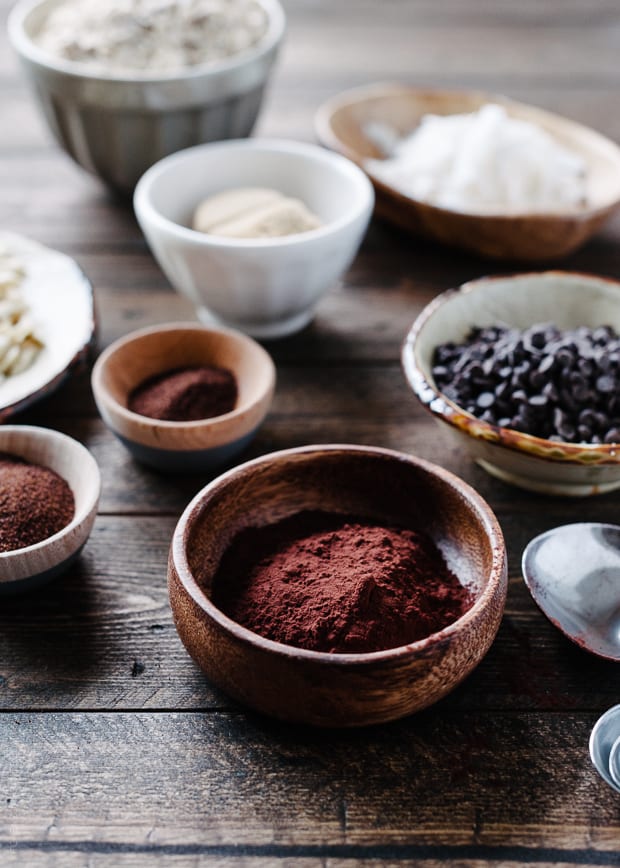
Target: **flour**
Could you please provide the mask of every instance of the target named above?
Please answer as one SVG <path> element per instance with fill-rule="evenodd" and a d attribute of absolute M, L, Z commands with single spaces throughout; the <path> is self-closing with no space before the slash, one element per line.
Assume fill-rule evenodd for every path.
<path fill-rule="evenodd" d="M 43 23 L 35 40 L 42 49 L 58 57 L 86 64 L 107 72 L 138 71 L 153 74 L 222 60 L 250 49 L 265 35 L 268 25 L 268 15 L 256 0 L 95 0 L 67 0 L 54 9 Z"/>

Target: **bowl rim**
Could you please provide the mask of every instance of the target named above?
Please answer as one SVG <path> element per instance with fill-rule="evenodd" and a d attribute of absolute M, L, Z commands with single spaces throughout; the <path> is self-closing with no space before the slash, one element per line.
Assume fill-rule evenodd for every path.
<path fill-rule="evenodd" d="M 512 429 L 496 426 L 482 420 L 469 413 L 446 396 L 435 384 L 431 374 L 422 363 L 417 352 L 418 339 L 424 328 L 438 310 L 455 298 L 482 290 L 490 284 L 500 281 L 544 280 L 551 278 L 578 278 L 590 286 L 607 284 L 618 292 L 620 301 L 620 281 L 609 277 L 582 272 L 552 269 L 545 271 L 486 276 L 470 280 L 456 288 L 445 290 L 425 306 L 411 326 L 402 344 L 401 361 L 405 376 L 414 394 L 430 414 L 458 430 L 474 438 L 521 454 L 525 453 L 533 458 L 559 463 L 577 463 L 581 465 L 611 465 L 620 464 L 620 444 L 583 444 L 564 442 L 556 442 Z"/>
<path fill-rule="evenodd" d="M 223 327 L 211 327 L 195 322 L 187 321 L 148 326 L 131 332 L 117 339 L 102 351 L 94 363 L 91 376 L 93 393 L 110 407 L 121 417 L 130 423 L 153 429 L 164 429 L 168 431 L 191 431 L 228 424 L 244 416 L 250 410 L 266 398 L 275 387 L 276 377 L 276 367 L 270 355 L 259 343 L 249 336 L 237 330 Z M 103 384 L 104 371 L 110 360 L 115 354 L 137 340 L 157 334 L 190 331 L 202 334 L 206 337 L 211 335 L 226 336 L 228 340 L 235 340 L 246 345 L 262 359 L 268 376 L 266 388 L 245 403 L 236 407 L 227 413 L 192 421 L 172 421 L 156 419 L 133 412 L 118 401 Z"/>
<path fill-rule="evenodd" d="M 482 211 L 446 208 L 433 202 L 411 196 L 378 177 L 367 164 L 368 160 L 350 148 L 333 130 L 332 119 L 337 112 L 347 106 L 360 104 L 373 97 L 403 93 L 434 96 L 440 95 L 457 99 L 470 97 L 497 103 L 507 108 L 525 109 L 535 115 L 547 118 L 595 137 L 608 148 L 614 148 L 620 166 L 620 146 L 614 140 L 586 124 L 536 105 L 518 100 L 501 93 L 474 88 L 441 87 L 418 87 L 395 81 L 381 81 L 347 89 L 330 97 L 321 104 L 315 113 L 314 126 L 318 138 L 325 146 L 345 155 L 359 165 L 372 181 L 375 188 L 385 195 L 447 217 L 469 220 L 487 219 L 496 222 L 506 222 L 526 219 L 533 222 L 545 222 L 551 220 L 590 220 L 606 213 L 620 204 L 620 194 L 600 204 L 570 207 L 560 210 L 530 211 L 523 209 Z"/>
<path fill-rule="evenodd" d="M 7 23 L 9 38 L 15 50 L 30 61 L 70 77 L 111 82 L 129 85 L 167 83 L 180 80 L 191 80 L 211 75 L 224 74 L 257 60 L 275 49 L 284 36 L 286 27 L 286 17 L 279 0 L 256 0 L 268 14 L 268 25 L 264 34 L 255 44 L 246 50 L 217 61 L 210 61 L 185 67 L 180 67 L 163 74 L 150 75 L 137 70 L 107 71 L 98 67 L 94 69 L 90 64 L 58 57 L 40 48 L 27 31 L 25 25 L 28 16 L 37 8 L 50 0 L 19 0 L 9 12 Z"/>
<path fill-rule="evenodd" d="M 293 660 L 351 668 L 372 663 L 389 662 L 408 657 L 434 646 L 440 645 L 478 616 L 489 604 L 507 576 L 507 556 L 502 530 L 492 509 L 475 489 L 450 471 L 419 457 L 386 448 L 351 444 L 332 443 L 297 447 L 271 452 L 236 466 L 214 479 L 198 492 L 183 511 L 174 530 L 170 548 L 170 561 L 185 591 L 196 605 L 221 629 L 236 640 L 257 650 Z M 441 630 L 415 642 L 379 651 L 360 653 L 335 653 L 310 650 L 274 641 L 252 631 L 227 616 L 215 605 L 198 584 L 191 571 L 186 551 L 185 540 L 197 519 L 202 515 L 207 501 L 230 481 L 266 464 L 297 456 L 314 455 L 318 458 L 323 454 L 337 452 L 384 459 L 413 465 L 427 473 L 438 477 L 462 496 L 478 516 L 488 537 L 492 553 L 492 564 L 487 584 L 470 608 L 460 617 Z"/>
<path fill-rule="evenodd" d="M 98 465 L 93 455 L 84 445 L 74 438 L 57 430 L 39 426 L 25 425 L 9 425 L 0 425 L 0 440 L 3 433 L 23 434 L 24 440 L 37 441 L 55 441 L 63 450 L 78 453 L 90 466 L 95 484 L 88 500 L 80 512 L 76 511 L 71 522 L 51 536 L 32 545 L 0 553 L 0 565 L 16 559 L 24 559 L 51 546 L 70 534 L 91 515 L 97 508 L 101 492 L 101 473 Z M 18 457 L 22 457 L 21 453 L 5 450 L 0 441 L 0 452 Z"/>
<path fill-rule="evenodd" d="M 220 249 L 268 249 L 300 246 L 309 242 L 325 238 L 349 226 L 366 213 L 372 213 L 375 197 L 372 183 L 368 176 L 355 162 L 340 154 L 311 143 L 279 138 L 238 138 L 195 145 L 164 157 L 148 169 L 139 180 L 133 196 L 134 209 L 140 221 L 146 221 L 176 238 L 207 248 Z M 360 195 L 360 204 L 344 216 L 314 229 L 289 235 L 265 238 L 231 238 L 201 232 L 176 222 L 162 215 L 152 202 L 152 187 L 167 172 L 200 152 L 208 154 L 227 150 L 282 154 L 296 158 L 313 160 L 334 169 L 342 175 L 346 175 L 356 185 Z"/>

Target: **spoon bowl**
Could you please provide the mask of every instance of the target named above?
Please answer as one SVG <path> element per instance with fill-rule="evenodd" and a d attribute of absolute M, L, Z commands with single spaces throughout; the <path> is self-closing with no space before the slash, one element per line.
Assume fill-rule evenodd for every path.
<path fill-rule="evenodd" d="M 617 789 L 620 791 L 620 734 L 619 734 L 612 746 L 609 757 L 609 763 L 608 763 L 610 775 Z M 620 733 L 620 729 L 617 731 Z"/>
<path fill-rule="evenodd" d="M 571 640 L 587 651 L 609 660 L 620 661 L 620 526 L 597 523 L 576 523 L 555 528 L 533 539 L 525 549 L 522 561 L 522 571 L 525 582 L 535 601 L 549 620 Z M 620 714 L 617 732 L 620 736 Z"/>
<path fill-rule="evenodd" d="M 617 777 L 617 773 L 620 769 L 620 704 L 611 708 L 600 717 L 591 732 L 589 744 L 590 757 L 596 769 L 607 784 L 620 792 L 620 778 Z M 614 777 L 612 777 L 612 766 L 614 771 Z M 613 753 L 613 767 L 612 764 L 612 751 Z"/>

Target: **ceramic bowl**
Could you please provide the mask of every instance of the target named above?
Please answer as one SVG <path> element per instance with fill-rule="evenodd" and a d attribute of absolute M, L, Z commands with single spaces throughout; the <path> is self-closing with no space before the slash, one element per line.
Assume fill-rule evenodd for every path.
<path fill-rule="evenodd" d="M 583 274 L 551 271 L 546 272 L 476 280 L 442 294 L 427 306 L 413 324 L 403 346 L 402 359 L 405 374 L 417 398 L 485 470 L 502 480 L 526 489 L 547 494 L 581 496 L 607 492 L 620 487 L 620 448 L 616 445 L 589 445 L 554 442 L 509 429 L 496 427 L 474 417 L 448 399 L 436 386 L 431 373 L 433 352 L 436 346 L 449 341 L 462 342 L 473 327 L 500 323 L 524 329 L 537 323 L 553 323 L 562 328 L 608 324 L 620 331 L 620 282 Z"/>
<path fill-rule="evenodd" d="M 72 438 L 53 430 L 31 426 L 3 425 L 0 429 L 0 452 L 20 457 L 32 463 L 47 467 L 59 474 L 69 484 L 75 499 L 75 515 L 71 523 L 54 535 L 34 545 L 8 552 L 0 552 L 0 595 L 11 594 L 33 589 L 53 579 L 67 569 L 79 555 L 90 534 L 96 515 L 100 492 L 100 474 L 96 461 L 85 447 Z"/>
<path fill-rule="evenodd" d="M 444 469 L 408 455 L 377 448 L 333 445 L 296 448 L 267 455 L 231 470 L 207 485 L 186 508 L 175 530 L 169 558 L 169 592 L 176 628 L 189 653 L 213 682 L 241 703 L 282 719 L 321 726 L 358 726 L 396 719 L 435 703 L 464 679 L 487 653 L 500 623 L 506 594 L 506 556 L 502 533 L 490 508 L 472 488 Z M 358 516 L 426 531 L 442 551 L 450 568 L 475 594 L 474 606 L 450 626 L 420 641 L 389 650 L 362 654 L 334 654 L 298 649 L 263 638 L 226 617 L 210 600 L 212 579 L 225 550 L 239 530 L 272 524 L 301 510 L 320 510 Z"/>
<path fill-rule="evenodd" d="M 92 286 L 75 261 L 61 252 L 51 249 L 23 236 L 7 232 L 0 232 L 0 247 L 5 248 L 17 259 L 25 272 L 20 288 L 43 346 L 32 364 L 20 374 L 4 378 L 0 382 L 0 422 L 34 403 L 51 395 L 75 371 L 84 367 L 94 343 L 95 327 L 94 299 Z"/>
<path fill-rule="evenodd" d="M 107 184 L 124 193 L 130 193 L 145 170 L 164 156 L 197 143 L 249 135 L 259 112 L 265 86 L 284 33 L 285 17 L 278 0 L 258 0 L 269 15 L 269 27 L 263 38 L 251 49 L 225 60 L 161 74 L 106 74 L 85 64 L 58 58 L 40 49 L 34 38 L 48 13 L 63 0 L 19 0 L 9 16 L 9 35 L 44 116 L 56 140 L 79 165 L 97 175 Z"/>
<path fill-rule="evenodd" d="M 92 376 L 92 389 L 98 409 L 105 423 L 138 461 L 161 470 L 175 471 L 212 470 L 228 462 L 248 445 L 268 412 L 275 386 L 275 367 L 268 353 L 250 338 L 234 331 L 210 329 L 197 324 L 179 323 L 138 330 L 116 341 L 101 354 L 94 366 Z M 213 365 L 228 368 L 236 377 L 239 395 L 234 411 L 219 416 L 191 422 L 168 422 L 142 416 L 127 409 L 127 397 L 135 387 L 150 377 L 168 370 L 192 365 Z"/>
<path fill-rule="evenodd" d="M 615 143 L 587 127 L 538 108 L 511 100 L 504 96 L 482 92 L 431 90 L 392 84 L 379 84 L 345 92 L 325 103 L 316 115 L 317 134 L 322 143 L 347 156 L 365 169 L 371 178 L 377 195 L 376 209 L 379 214 L 407 231 L 495 259 L 546 260 L 563 257 L 575 250 L 591 237 L 620 204 L 620 149 Z M 445 209 L 404 195 L 376 175 L 367 161 L 386 157 L 368 135 L 368 123 L 378 122 L 392 128 L 401 136 L 411 133 L 426 113 L 444 115 L 473 112 L 488 102 L 502 103 L 510 116 L 539 126 L 567 148 L 581 156 L 588 167 L 588 205 L 584 207 L 546 213 L 524 212 L 470 213 Z"/>
<path fill-rule="evenodd" d="M 276 338 L 303 328 L 312 318 L 319 299 L 334 285 L 353 259 L 370 219 L 374 198 L 371 184 L 361 170 L 344 158 L 313 145 L 285 141 L 249 140 L 199 146 L 167 158 L 148 171 L 137 186 L 134 201 L 137 217 L 154 254 L 173 286 L 193 301 L 202 320 L 230 325 L 259 338 Z M 193 212 L 202 199 L 225 189 L 266 186 L 302 200 L 325 224 L 316 230 L 283 237 L 263 239 L 232 239 L 202 233 L 189 229 Z"/>

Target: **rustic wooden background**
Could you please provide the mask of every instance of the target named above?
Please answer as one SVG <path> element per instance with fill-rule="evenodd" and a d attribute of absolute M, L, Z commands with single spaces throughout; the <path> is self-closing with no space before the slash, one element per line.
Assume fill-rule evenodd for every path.
<path fill-rule="evenodd" d="M 274 408 L 247 456 L 311 442 L 353 442 L 398 448 L 441 463 L 471 482 L 495 508 L 508 542 L 511 578 L 505 618 L 493 648 L 476 672 L 452 696 L 425 712 L 391 725 L 355 732 L 318 732 L 279 724 L 244 711 L 210 686 L 185 653 L 172 624 L 166 593 L 166 553 L 176 518 L 204 479 L 164 477 L 135 465 L 98 419 L 86 375 L 75 378 L 54 397 L 14 421 L 57 427 L 87 444 L 101 465 L 104 483 L 100 514 L 81 562 L 46 591 L 0 603 L 0 866 L 62 866 L 280 864 L 303 866 L 397 865 L 418 860 L 422 865 L 620 864 L 620 798 L 597 777 L 587 757 L 587 737 L 599 713 L 620 700 L 618 666 L 590 657 L 558 634 L 533 604 L 519 574 L 520 551 L 532 536 L 556 524 L 580 520 L 619 521 L 620 494 L 585 501 L 545 498 L 517 491 L 491 479 L 456 450 L 416 404 L 400 372 L 399 351 L 405 332 L 421 307 L 440 291 L 481 274 L 519 268 L 510 263 L 501 267 L 425 243 L 376 222 L 343 284 L 322 301 L 314 324 L 297 337 L 268 345 L 279 368 Z M 258 133 L 313 140 L 313 113 L 323 100 L 341 89 L 379 79 L 424 85 L 477 87 L 505 93 L 581 120 L 620 141 L 620 5 L 609 0 L 283 0 L 290 22 L 288 37 L 258 128 Z M 193 317 L 193 309 L 172 291 L 148 252 L 132 213 L 72 164 L 52 143 L 22 82 L 2 28 L 0 34 L 0 228 L 20 232 L 75 256 L 96 287 L 100 348 L 138 326 Z M 620 277 L 620 219 L 562 267 Z M 2 24 L 11 4 L 0 0 Z"/>

